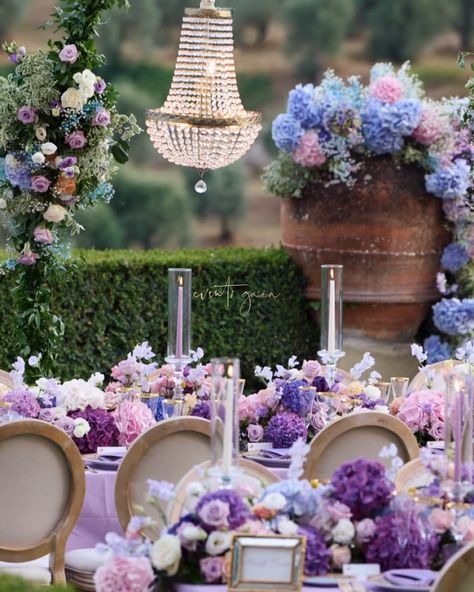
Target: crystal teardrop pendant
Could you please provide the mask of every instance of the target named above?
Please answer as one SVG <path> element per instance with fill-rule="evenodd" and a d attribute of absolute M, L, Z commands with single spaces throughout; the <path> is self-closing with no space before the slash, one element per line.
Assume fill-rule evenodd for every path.
<path fill-rule="evenodd" d="M 196 183 L 194 188 L 196 192 L 196 193 L 201 194 L 205 193 L 207 190 L 207 185 L 204 180 L 201 179 Z"/>

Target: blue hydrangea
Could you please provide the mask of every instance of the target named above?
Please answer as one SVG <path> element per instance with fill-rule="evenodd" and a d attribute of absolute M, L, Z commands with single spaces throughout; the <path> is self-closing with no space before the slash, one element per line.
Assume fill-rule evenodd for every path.
<path fill-rule="evenodd" d="M 426 363 L 431 364 L 445 360 L 451 358 L 452 352 L 451 348 L 449 344 L 441 340 L 440 336 L 436 335 L 432 335 L 424 340 L 423 346 L 426 353 L 428 357 Z"/>
<path fill-rule="evenodd" d="M 287 152 L 290 153 L 297 149 L 300 140 L 304 132 L 300 122 L 291 115 L 287 114 L 280 114 L 275 119 L 272 126 L 272 134 L 274 142 L 278 148 Z"/>
<path fill-rule="evenodd" d="M 415 100 L 407 99 L 409 100 L 401 100 L 390 106 L 391 126 L 393 131 L 404 136 L 411 135 L 421 121 L 422 111 L 420 102 Z"/>
<path fill-rule="evenodd" d="M 428 192 L 438 197 L 445 199 L 452 199 L 465 196 L 470 185 L 470 168 L 468 163 L 463 159 L 458 159 L 450 166 L 441 169 L 425 176 L 426 188 Z"/>
<path fill-rule="evenodd" d="M 355 112 L 351 103 L 345 96 L 337 100 L 334 96 L 326 95 L 321 102 L 322 122 L 325 128 L 329 132 L 335 132 L 340 131 L 355 119 Z"/>
<path fill-rule="evenodd" d="M 433 318 L 435 326 L 442 332 L 453 336 L 470 334 L 474 329 L 474 299 L 468 299 L 460 300 L 456 297 L 451 299 L 443 299 L 433 306 Z"/>
<path fill-rule="evenodd" d="M 109 183 L 105 182 L 98 185 L 88 196 L 89 200 L 93 203 L 100 199 L 104 201 L 105 203 L 109 203 L 113 198 L 115 193 L 114 187 Z"/>
<path fill-rule="evenodd" d="M 16 153 L 14 154 L 8 154 L 5 159 L 4 163 L 5 169 L 5 176 L 11 185 L 23 190 L 31 190 L 31 162 L 26 154 Z"/>
<path fill-rule="evenodd" d="M 441 261 L 443 268 L 450 272 L 455 273 L 461 269 L 465 265 L 470 261 L 470 257 L 465 248 L 459 243 L 454 242 L 447 246 L 444 250 Z"/>
<path fill-rule="evenodd" d="M 289 94 L 287 112 L 298 121 L 301 123 L 306 120 L 309 111 L 314 101 L 314 86 L 311 84 L 304 85 L 298 84 Z"/>

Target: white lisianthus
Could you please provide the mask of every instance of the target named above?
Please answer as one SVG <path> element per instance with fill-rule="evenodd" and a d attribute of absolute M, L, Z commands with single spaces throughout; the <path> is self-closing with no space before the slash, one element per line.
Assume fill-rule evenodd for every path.
<path fill-rule="evenodd" d="M 61 103 L 62 107 L 66 109 L 70 109 L 76 111 L 81 111 L 86 101 L 85 97 L 81 90 L 70 87 L 64 92 L 61 97 Z"/>
<path fill-rule="evenodd" d="M 58 406 L 62 406 L 70 410 L 75 410 L 77 409 L 84 410 L 88 405 L 94 409 L 98 408 L 102 409 L 106 409 L 105 397 L 105 393 L 92 384 L 82 379 L 74 379 L 63 384 L 58 387 L 56 398 Z"/>
<path fill-rule="evenodd" d="M 7 203 L 5 199 L 4 198 L 0 198 L 0 210 L 2 209 L 6 209 L 7 205 Z"/>
<path fill-rule="evenodd" d="M 97 372 L 90 376 L 88 383 L 95 387 L 97 387 L 103 384 L 105 378 L 104 374 Z"/>
<path fill-rule="evenodd" d="M 346 518 L 341 518 L 332 530 L 332 537 L 335 542 L 343 544 L 349 544 L 354 537 L 355 533 L 355 528 L 351 520 Z"/>
<path fill-rule="evenodd" d="M 203 485 L 196 481 L 190 483 L 187 488 L 186 493 L 186 497 L 185 506 L 189 511 L 193 511 L 196 507 L 198 503 L 201 496 L 205 493 L 205 489 Z"/>
<path fill-rule="evenodd" d="M 41 152 L 37 152 L 32 156 L 32 160 L 34 164 L 40 165 L 44 164 L 45 160 L 46 160 L 44 154 Z"/>
<path fill-rule="evenodd" d="M 37 139 L 38 140 L 42 142 L 46 139 L 47 135 L 47 132 L 45 128 L 41 126 L 35 129 L 35 135 Z"/>
<path fill-rule="evenodd" d="M 82 73 L 77 73 L 73 76 L 73 80 L 79 85 L 79 91 L 85 99 L 89 99 L 94 95 L 95 91 L 94 86 L 97 80 L 96 75 L 92 73 L 89 69 L 85 69 Z"/>
<path fill-rule="evenodd" d="M 260 505 L 269 510 L 280 511 L 286 506 L 287 502 L 286 498 L 280 493 L 275 492 L 266 495 L 260 503 Z"/>
<path fill-rule="evenodd" d="M 286 517 L 282 517 L 279 521 L 278 519 L 277 528 L 279 533 L 285 536 L 293 536 L 297 535 L 298 531 L 298 525 L 294 522 Z"/>
<path fill-rule="evenodd" d="M 66 217 L 67 211 L 64 207 L 56 204 L 50 204 L 45 212 L 44 211 L 43 218 L 50 222 L 56 223 L 60 222 Z"/>
<path fill-rule="evenodd" d="M 205 530 L 197 526 L 189 524 L 191 525 L 187 526 L 182 530 L 181 535 L 184 540 L 191 542 L 198 541 L 202 541 L 207 538 L 207 534 Z"/>
<path fill-rule="evenodd" d="M 368 385 L 364 387 L 364 394 L 372 400 L 380 399 L 381 397 L 381 392 L 379 388 L 373 385 Z"/>
<path fill-rule="evenodd" d="M 208 554 L 213 556 L 220 555 L 229 549 L 231 544 L 232 538 L 232 534 L 228 532 L 216 531 L 210 532 L 210 534 L 206 542 L 205 549 Z"/>
<path fill-rule="evenodd" d="M 166 571 L 167 575 L 172 576 L 176 574 L 179 568 L 182 553 L 180 539 L 175 535 L 165 534 L 153 544 L 150 554 L 150 558 L 153 566 L 159 571 Z"/>
<path fill-rule="evenodd" d="M 89 432 L 91 428 L 89 423 L 88 422 L 88 421 L 83 418 L 78 418 L 74 419 L 74 425 L 75 425 L 73 433 L 74 437 L 79 438 L 83 437 Z"/>

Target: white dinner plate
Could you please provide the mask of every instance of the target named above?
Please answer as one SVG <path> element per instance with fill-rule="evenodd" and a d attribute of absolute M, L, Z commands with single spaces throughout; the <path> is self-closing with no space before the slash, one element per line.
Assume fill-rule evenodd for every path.
<path fill-rule="evenodd" d="M 407 582 L 407 585 L 399 584 L 395 584 L 388 581 L 384 578 L 383 574 L 378 575 L 369 577 L 368 581 L 372 584 L 376 585 L 378 589 L 383 590 L 389 591 L 406 592 L 430 592 L 431 588 L 431 585 L 423 586 L 417 585 L 413 585 Z"/>

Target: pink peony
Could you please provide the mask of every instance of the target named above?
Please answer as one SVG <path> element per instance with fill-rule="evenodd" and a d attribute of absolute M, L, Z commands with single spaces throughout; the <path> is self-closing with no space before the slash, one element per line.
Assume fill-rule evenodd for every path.
<path fill-rule="evenodd" d="M 370 86 L 369 92 L 371 97 L 387 103 L 394 103 L 402 99 L 404 95 L 404 88 L 400 81 L 395 76 L 387 75 L 379 78 L 373 82 Z"/>
<path fill-rule="evenodd" d="M 50 230 L 46 228 L 38 226 L 34 230 L 34 237 L 35 241 L 41 243 L 45 245 L 50 245 L 53 241 L 53 236 Z"/>
<path fill-rule="evenodd" d="M 124 446 L 128 446 L 132 444 L 134 440 L 149 428 L 156 423 L 153 414 L 147 405 L 138 400 L 124 400 L 113 413 L 114 420 L 119 433 L 119 445 Z"/>
<path fill-rule="evenodd" d="M 135 557 L 115 556 L 97 569 L 94 576 L 94 581 L 97 592 L 143 592 L 147 590 L 154 580 L 154 574 L 150 563 L 148 559 L 144 557 Z"/>
<path fill-rule="evenodd" d="M 294 151 L 292 156 L 294 161 L 298 164 L 305 167 L 311 167 L 320 166 L 326 162 L 326 157 L 320 145 L 319 141 L 318 134 L 314 132 L 306 132 L 301 139 L 299 147 Z"/>
<path fill-rule="evenodd" d="M 443 134 L 447 130 L 449 123 L 446 118 L 444 118 L 437 107 L 429 103 L 424 103 L 422 111 L 422 117 L 420 123 L 413 133 L 413 136 L 415 140 L 424 145 L 430 145 L 437 141 Z"/>
<path fill-rule="evenodd" d="M 87 139 L 82 131 L 76 131 L 66 136 L 65 141 L 72 149 L 80 149 L 84 147 L 87 143 Z"/>
<path fill-rule="evenodd" d="M 429 517 L 429 521 L 431 526 L 436 532 L 441 534 L 447 530 L 452 526 L 453 520 L 453 516 L 449 510 L 444 510 L 440 508 L 434 508 Z"/>
<path fill-rule="evenodd" d="M 223 557 L 207 557 L 200 560 L 200 569 L 206 583 L 219 583 L 223 578 L 225 574 L 225 562 Z M 101 592 L 100 590 L 97 592 Z"/>
<path fill-rule="evenodd" d="M 49 179 L 42 175 L 37 175 L 32 177 L 32 187 L 33 191 L 40 193 L 44 193 L 47 192 L 51 184 L 51 182 Z"/>

